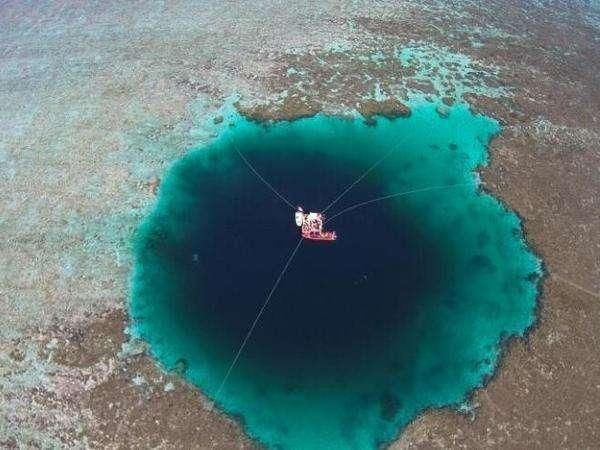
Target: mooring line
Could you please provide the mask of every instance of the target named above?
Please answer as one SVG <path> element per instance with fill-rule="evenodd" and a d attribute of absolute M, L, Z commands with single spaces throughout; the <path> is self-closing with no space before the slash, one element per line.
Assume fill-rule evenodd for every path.
<path fill-rule="evenodd" d="M 255 318 L 240 346 L 227 371 L 219 387 L 209 408 L 211 412 L 216 402 L 217 402 L 221 392 L 225 385 L 232 371 L 245 348 L 248 341 L 260 319 L 276 289 L 300 247 L 304 239 L 301 237 L 285 264 L 270 291 L 266 299 Z"/>
<path fill-rule="evenodd" d="M 244 162 L 249 168 L 268 188 L 278 197 L 293 209 L 295 210 L 297 208 L 281 194 L 261 175 L 240 151 L 235 144 L 233 146 L 235 150 Z"/>
<path fill-rule="evenodd" d="M 394 147 L 389 151 L 381 158 L 377 161 L 370 167 L 352 183 L 346 187 L 346 189 L 339 194 L 334 200 L 321 211 L 321 214 L 323 214 L 342 198 L 349 191 L 364 178 L 390 155 L 398 148 Z"/>
<path fill-rule="evenodd" d="M 460 183 L 451 185 L 435 186 L 396 193 L 383 196 L 355 204 L 342 210 L 334 215 L 328 218 L 324 223 L 326 223 L 338 217 L 343 214 L 364 206 L 391 198 L 398 197 L 410 194 L 434 190 L 441 190 L 454 187 L 463 186 L 468 186 L 472 183 Z"/>

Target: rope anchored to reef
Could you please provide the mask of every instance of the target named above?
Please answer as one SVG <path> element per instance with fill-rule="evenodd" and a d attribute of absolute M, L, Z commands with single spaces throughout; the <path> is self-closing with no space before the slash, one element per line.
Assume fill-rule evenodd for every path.
<path fill-rule="evenodd" d="M 295 206 L 285 197 L 280 193 L 260 174 L 254 167 L 250 162 L 234 144 L 235 150 L 241 158 L 251 171 L 255 174 L 257 178 L 261 181 L 280 199 L 293 209 L 295 210 Z"/>
<path fill-rule="evenodd" d="M 286 272 L 299 249 L 304 239 L 300 238 L 297 244 L 287 260 L 283 268 L 279 274 L 275 282 L 269 292 L 266 298 L 243 340 L 223 379 L 219 387 L 216 392 L 214 399 L 208 410 L 212 410 L 219 397 L 221 392 L 225 385 L 231 373 L 238 361 L 247 343 L 258 323 L 268 304 Z"/>
<path fill-rule="evenodd" d="M 455 187 L 464 186 L 470 186 L 472 183 L 459 183 L 457 184 L 436 186 L 432 186 L 424 188 L 390 194 L 372 199 L 355 204 L 344 209 L 327 219 L 325 223 L 326 223 L 348 212 L 377 202 L 410 194 L 423 192 L 435 190 L 442 190 Z"/>
<path fill-rule="evenodd" d="M 394 147 L 381 158 L 377 161 L 364 172 L 352 183 L 345 189 L 320 212 L 323 214 L 342 198 L 348 192 L 363 179 L 373 170 L 393 153 L 397 149 Z"/>

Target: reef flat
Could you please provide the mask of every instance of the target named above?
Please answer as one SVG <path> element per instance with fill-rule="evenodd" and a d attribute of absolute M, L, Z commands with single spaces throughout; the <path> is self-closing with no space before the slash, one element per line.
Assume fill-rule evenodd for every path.
<path fill-rule="evenodd" d="M 511 340 L 494 376 L 460 408 L 424 411 L 400 434 L 390 448 L 473 447 L 590 448 L 600 440 L 600 341 L 600 257 L 599 190 L 600 130 L 598 125 L 600 14 L 596 1 L 526 2 L 507 0 L 466 1 L 332 2 L 281 5 L 272 3 L 118 2 L 110 0 L 100 3 L 28 2 L 8 1 L 0 5 L 0 123 L 0 227 L 4 235 L 0 245 L 0 446 L 56 448 L 174 447 L 231 449 L 256 447 L 237 422 L 209 407 L 205 396 L 176 373 L 165 373 L 138 340 L 131 338 L 127 307 L 134 256 L 132 244 L 136 228 L 154 205 L 168 167 L 191 148 L 203 146 L 220 134 L 229 112 L 221 106 L 235 103 L 242 115 L 264 121 L 291 120 L 316 114 L 405 116 L 412 96 L 443 100 L 438 112 L 445 114 L 447 105 L 465 104 L 502 123 L 502 131 L 491 141 L 489 165 L 479 171 L 482 187 L 520 216 L 528 241 L 545 265 L 537 322 L 524 338 Z"/>

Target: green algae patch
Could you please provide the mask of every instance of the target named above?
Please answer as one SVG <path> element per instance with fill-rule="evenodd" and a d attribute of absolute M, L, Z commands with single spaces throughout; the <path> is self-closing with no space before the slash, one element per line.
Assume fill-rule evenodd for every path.
<path fill-rule="evenodd" d="M 362 120 L 322 116 L 266 125 L 235 117 L 232 124 L 212 144 L 193 150 L 171 167 L 162 184 L 157 204 L 137 233 L 130 308 L 134 333 L 149 343 L 154 357 L 168 369 L 177 369 L 227 413 L 240 418 L 249 434 L 268 447 L 288 449 L 369 449 L 391 440 L 424 409 L 460 404 L 495 371 L 503 342 L 511 336 L 522 336 L 534 321 L 540 262 L 526 246 L 518 217 L 477 185 L 476 167 L 486 164 L 488 142 L 500 128 L 494 120 L 471 112 L 465 105 L 454 105 L 441 117 L 434 104 L 415 104 L 410 117 L 392 120 L 380 118 L 373 127 Z M 291 203 L 319 212 L 378 160 L 382 161 L 329 210 L 327 227 L 339 233 L 334 243 L 303 241 L 224 386 L 220 388 L 240 345 L 299 238 L 291 208 L 272 193 L 245 164 L 238 151 Z M 388 195 L 387 199 L 353 208 L 357 204 Z"/>

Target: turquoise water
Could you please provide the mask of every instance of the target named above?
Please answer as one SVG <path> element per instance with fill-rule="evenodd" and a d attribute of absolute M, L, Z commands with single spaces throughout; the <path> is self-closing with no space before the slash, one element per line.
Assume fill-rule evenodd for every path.
<path fill-rule="evenodd" d="M 164 179 L 156 206 L 140 227 L 135 244 L 136 257 L 130 304 L 133 332 L 149 343 L 153 354 L 167 369 L 177 369 L 213 400 L 239 346 L 298 239 L 292 209 L 269 191 L 251 172 L 235 151 L 236 147 L 292 204 L 319 211 L 382 156 L 395 149 L 388 157 L 327 212 L 329 216 L 365 200 L 406 191 L 420 190 L 345 212 L 326 225 L 340 235 L 336 243 L 303 242 L 215 403 L 221 410 L 238 417 L 250 435 L 272 449 L 369 449 L 391 440 L 425 408 L 458 405 L 490 376 L 497 365 L 502 342 L 511 336 L 522 335 L 533 322 L 541 264 L 525 244 L 517 216 L 477 186 L 475 168 L 486 163 L 488 142 L 500 128 L 493 119 L 472 113 L 465 105 L 456 105 L 442 118 L 431 104 L 413 105 L 411 117 L 393 120 L 379 119 L 374 127 L 359 120 L 322 116 L 265 126 L 239 118 L 211 144 L 190 152 L 172 167 Z"/>

